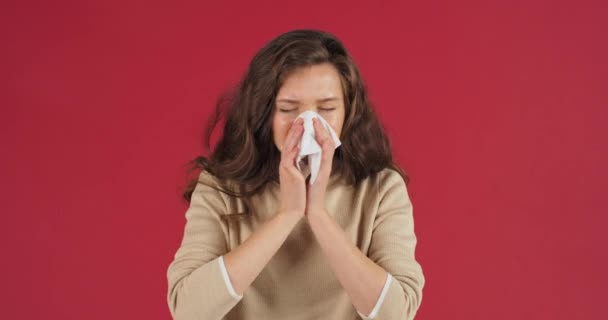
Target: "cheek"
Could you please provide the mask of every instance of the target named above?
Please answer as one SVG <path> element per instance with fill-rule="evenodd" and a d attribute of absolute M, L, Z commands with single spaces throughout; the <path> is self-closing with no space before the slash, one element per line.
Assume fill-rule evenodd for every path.
<path fill-rule="evenodd" d="M 325 120 L 327 120 L 327 121 L 336 133 L 339 137 L 341 132 L 343 122 L 343 118 L 342 118 L 339 116 L 335 116 Z"/>
<path fill-rule="evenodd" d="M 338 137 L 340 136 L 341 128 L 339 124 L 335 123 L 330 123 L 331 126 L 335 132 Z"/>

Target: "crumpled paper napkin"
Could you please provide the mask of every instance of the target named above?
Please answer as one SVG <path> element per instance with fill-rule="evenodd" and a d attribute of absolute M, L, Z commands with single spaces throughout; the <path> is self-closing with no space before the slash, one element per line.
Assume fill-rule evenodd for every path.
<path fill-rule="evenodd" d="M 303 158 L 308 157 L 308 164 L 310 167 L 310 172 L 311 176 L 310 183 L 312 185 L 316 179 L 320 168 L 322 148 L 315 139 L 315 131 L 313 123 L 313 118 L 318 118 L 324 127 L 329 131 L 330 135 L 335 143 L 335 148 L 339 147 L 341 143 L 336 133 L 328 122 L 319 114 L 313 111 L 305 111 L 296 118 L 303 118 L 304 120 L 303 124 L 304 130 L 299 144 L 300 148 L 296 161 L 297 168 L 301 171 L 300 162 Z"/>

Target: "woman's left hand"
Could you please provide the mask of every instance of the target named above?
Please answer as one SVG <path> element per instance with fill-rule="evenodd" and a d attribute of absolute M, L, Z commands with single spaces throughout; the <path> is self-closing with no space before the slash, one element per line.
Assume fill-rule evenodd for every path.
<path fill-rule="evenodd" d="M 308 219 L 315 215 L 326 213 L 325 202 L 325 195 L 331 172 L 332 166 L 332 162 L 335 150 L 335 144 L 328 131 L 317 118 L 313 118 L 313 126 L 315 130 L 315 137 L 322 149 L 321 162 L 319 172 L 314 183 L 311 185 L 306 182 L 307 191 L 306 215 Z"/>

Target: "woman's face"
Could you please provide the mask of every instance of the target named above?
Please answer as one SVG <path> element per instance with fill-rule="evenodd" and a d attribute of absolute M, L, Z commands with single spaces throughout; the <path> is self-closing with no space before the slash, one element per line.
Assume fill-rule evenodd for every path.
<path fill-rule="evenodd" d="M 272 126 L 275 145 L 280 151 L 294 119 L 303 112 L 310 110 L 316 112 L 326 120 L 340 138 L 345 115 L 345 108 L 343 98 L 343 93 L 339 73 L 332 64 L 325 63 L 301 68 L 295 70 L 288 76 L 277 94 Z"/>

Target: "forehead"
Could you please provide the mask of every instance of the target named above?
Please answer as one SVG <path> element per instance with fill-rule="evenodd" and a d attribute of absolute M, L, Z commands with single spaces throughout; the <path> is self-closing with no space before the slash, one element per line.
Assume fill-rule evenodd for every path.
<path fill-rule="evenodd" d="M 289 99 L 298 100 L 317 99 L 331 96 L 342 97 L 342 88 L 340 75 L 333 65 L 329 64 L 321 64 L 296 69 L 287 75 L 277 95 L 277 99 Z"/>

